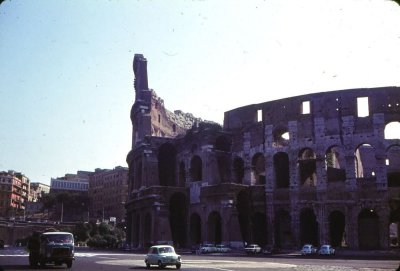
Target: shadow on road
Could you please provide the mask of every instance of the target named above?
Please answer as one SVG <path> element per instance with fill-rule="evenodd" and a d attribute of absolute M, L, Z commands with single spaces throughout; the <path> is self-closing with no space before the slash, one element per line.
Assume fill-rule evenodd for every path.
<path fill-rule="evenodd" d="M 1 266 L 0 267 L 0 271 L 11 270 L 54 270 L 65 269 L 65 267 L 59 266 L 49 266 L 32 268 L 28 265 L 3 265 Z"/>

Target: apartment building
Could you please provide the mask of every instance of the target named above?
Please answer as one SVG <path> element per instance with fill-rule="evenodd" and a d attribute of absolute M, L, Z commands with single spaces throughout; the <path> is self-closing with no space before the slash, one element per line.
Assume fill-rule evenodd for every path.
<path fill-rule="evenodd" d="M 91 201 L 90 218 L 100 221 L 108 221 L 116 223 L 125 222 L 125 206 L 128 190 L 128 168 L 119 166 L 118 166 L 113 169 L 96 169 L 94 173 L 90 175 L 89 197 Z"/>
<path fill-rule="evenodd" d="M 12 170 L 6 171 L 0 171 L 0 217 L 7 219 L 23 218 L 25 215 L 26 202 L 28 201 L 30 182 L 29 178 L 23 174 Z"/>

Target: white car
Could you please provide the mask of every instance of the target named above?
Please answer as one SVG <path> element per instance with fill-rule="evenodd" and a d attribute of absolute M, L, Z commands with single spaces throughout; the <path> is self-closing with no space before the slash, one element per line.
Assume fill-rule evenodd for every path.
<path fill-rule="evenodd" d="M 320 249 L 318 250 L 318 254 L 321 255 L 334 255 L 335 253 L 335 249 L 330 245 L 322 245 Z"/>
<path fill-rule="evenodd" d="M 222 244 L 218 244 L 214 247 L 216 247 L 216 251 L 219 252 L 226 253 L 231 251 L 231 249 L 227 246 Z"/>
<path fill-rule="evenodd" d="M 156 265 L 160 268 L 165 268 L 163 267 L 168 266 L 175 265 L 177 270 L 181 268 L 182 259 L 181 261 L 181 256 L 175 253 L 175 251 L 173 247 L 168 245 L 156 245 L 158 246 L 153 246 L 149 249 L 148 253 L 145 258 L 145 263 L 147 268 L 150 268 L 151 265 Z"/>
<path fill-rule="evenodd" d="M 302 248 L 301 251 L 301 255 L 309 255 L 316 254 L 317 252 L 317 247 L 316 249 L 313 245 L 309 244 L 305 244 Z"/>
<path fill-rule="evenodd" d="M 253 254 L 260 253 L 261 251 L 261 247 L 259 245 L 255 244 L 251 244 L 245 247 L 245 252 L 248 254 Z"/>
<path fill-rule="evenodd" d="M 200 252 L 203 253 L 213 253 L 217 251 L 216 246 L 212 244 L 205 244 L 200 247 Z"/>

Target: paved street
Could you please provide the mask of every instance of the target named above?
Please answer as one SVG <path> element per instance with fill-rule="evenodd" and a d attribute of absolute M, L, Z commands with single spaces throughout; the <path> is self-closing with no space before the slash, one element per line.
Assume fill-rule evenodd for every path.
<path fill-rule="evenodd" d="M 366 259 L 363 256 L 362 259 L 334 257 L 302 257 L 298 255 L 262 256 L 232 255 L 200 255 L 184 254 L 183 257 L 182 269 L 191 271 L 200 270 L 236 271 L 247 270 L 278 270 L 285 271 L 289 270 L 312 271 L 316 270 L 339 271 L 366 271 L 395 270 L 399 266 L 400 260 L 396 257 L 376 259 Z M 143 259 L 145 255 L 113 251 L 80 250 L 78 247 L 75 255 L 76 259 L 71 269 L 80 271 L 99 270 L 113 271 L 120 270 L 146 270 Z M 7 248 L 0 251 L 0 265 L 5 270 L 29 270 L 28 261 L 28 255 L 24 247 L 20 248 Z M 38 268 L 34 270 L 65 270 L 66 266 L 57 266 L 49 265 L 42 269 Z M 169 267 L 164 270 L 175 270 L 175 267 Z M 157 266 L 150 269 L 153 270 L 158 270 Z"/>

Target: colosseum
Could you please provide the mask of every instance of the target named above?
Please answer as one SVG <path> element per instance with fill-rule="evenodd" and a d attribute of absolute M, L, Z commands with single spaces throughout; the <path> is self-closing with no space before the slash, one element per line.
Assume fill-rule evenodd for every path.
<path fill-rule="evenodd" d="M 133 65 L 135 80 L 135 101 L 130 114 L 133 127 L 132 148 L 127 157 L 129 168 L 129 199 L 127 203 L 127 239 L 133 248 L 143 248 L 153 244 L 169 243 L 182 248 L 204 243 L 220 243 L 239 248 L 248 243 L 284 248 L 298 248 L 305 243 L 317 245 L 329 243 L 336 247 L 346 247 L 356 249 L 384 249 L 399 245 L 400 195 L 400 87 L 390 87 L 353 89 L 311 94 L 244 106 L 225 112 L 223 126 L 196 118 L 192 115 L 179 111 L 171 112 L 166 109 L 163 102 L 148 85 L 147 74 L 147 61 L 141 54 L 135 54 Z"/>

